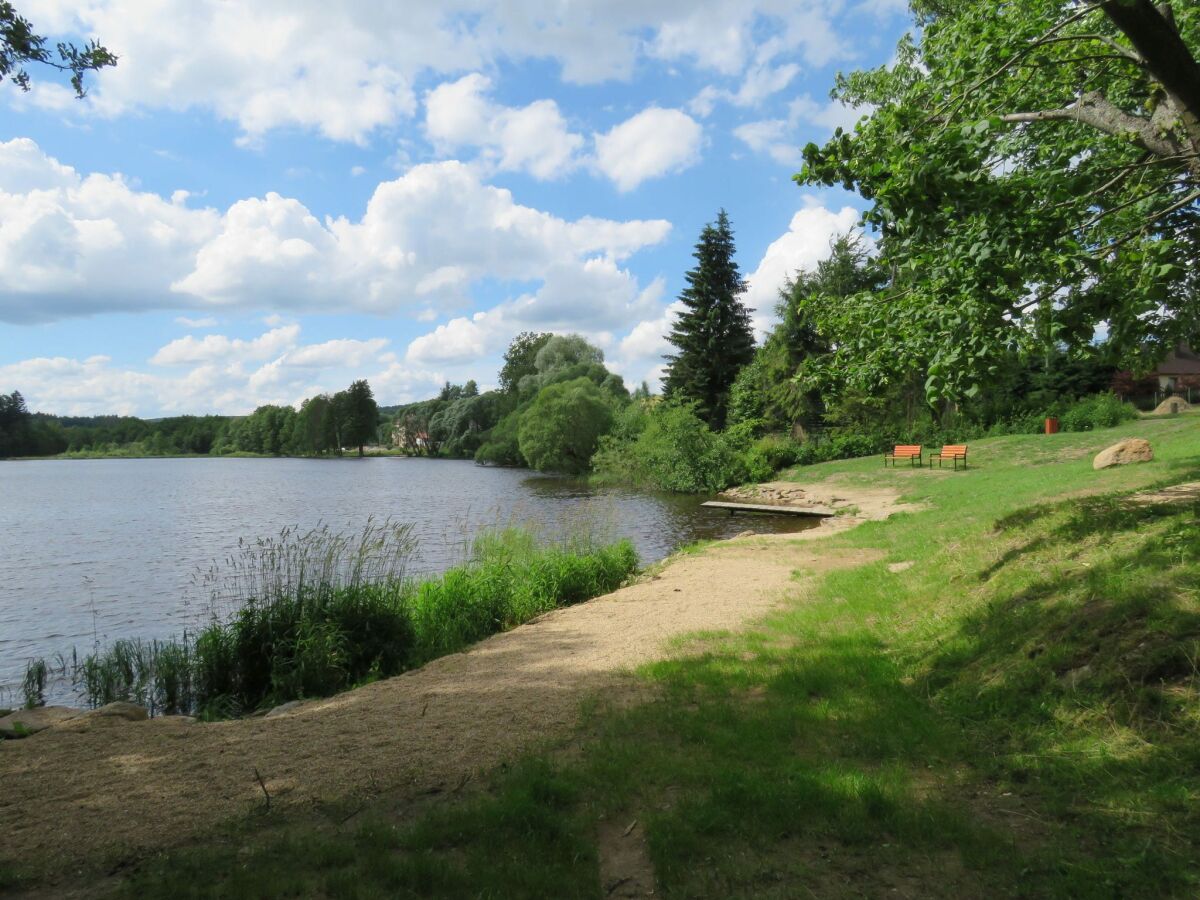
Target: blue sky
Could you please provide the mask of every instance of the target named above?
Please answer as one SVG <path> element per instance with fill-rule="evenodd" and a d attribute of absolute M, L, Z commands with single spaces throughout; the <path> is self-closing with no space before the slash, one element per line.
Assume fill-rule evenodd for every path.
<path fill-rule="evenodd" d="M 757 325 L 767 327 L 777 289 L 790 272 L 816 264 L 833 234 L 853 227 L 861 201 L 840 191 L 802 190 L 792 183 L 801 147 L 870 112 L 833 105 L 827 95 L 837 71 L 885 64 L 911 21 L 902 0 L 799 2 L 715 0 L 596 0 L 558 4 L 464 0 L 422 6 L 344 2 L 183 0 L 23 0 L 15 6 L 44 33 L 76 39 L 95 37 L 120 56 L 120 65 L 90 78 L 88 98 L 76 101 L 62 80 L 35 67 L 31 94 L 0 83 L 0 391 L 21 390 L 34 409 L 65 414 L 244 413 L 263 403 L 287 403 L 367 377 L 382 404 L 428 397 L 443 380 L 493 382 L 503 349 L 519 330 L 576 331 L 602 346 L 609 364 L 631 383 L 658 377 L 667 329 L 699 229 L 723 206 L 732 218 Z"/>

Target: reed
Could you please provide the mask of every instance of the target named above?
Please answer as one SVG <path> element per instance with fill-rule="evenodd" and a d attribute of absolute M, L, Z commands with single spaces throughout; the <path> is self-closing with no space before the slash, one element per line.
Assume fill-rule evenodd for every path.
<path fill-rule="evenodd" d="M 243 715 L 290 700 L 327 695 L 376 679 L 391 676 L 560 606 L 575 603 L 616 588 L 638 567 L 636 553 L 628 541 L 603 546 L 583 531 L 555 545 L 543 545 L 530 529 L 508 528 L 481 533 L 473 542 L 466 560 L 439 577 L 417 583 L 405 574 L 414 544 L 409 526 L 386 521 L 369 523 L 358 533 L 347 537 L 323 527 L 306 532 L 289 529 L 274 538 L 240 544 L 236 553 L 198 578 L 210 594 L 211 622 L 199 631 L 166 641 L 119 640 L 60 666 L 80 697 L 92 708 L 121 699 L 145 705 L 152 714 L 192 714 L 211 719 Z M 44 660 L 31 661 L 26 678 L 41 702 L 48 673 Z"/>

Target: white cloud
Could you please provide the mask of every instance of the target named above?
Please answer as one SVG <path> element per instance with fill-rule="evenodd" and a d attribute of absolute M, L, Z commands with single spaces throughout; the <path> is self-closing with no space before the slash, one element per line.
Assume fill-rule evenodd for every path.
<path fill-rule="evenodd" d="M 315 344 L 301 344 L 299 326 L 286 326 L 246 340 L 211 334 L 200 342 L 190 337 L 166 344 L 150 361 L 157 367 L 148 372 L 115 363 L 106 355 L 79 359 L 56 357 L 28 359 L 0 366 L 0 383 L 19 385 L 33 409 L 67 415 L 117 414 L 151 416 L 200 413 L 244 414 L 263 404 L 294 405 L 315 394 L 343 389 L 355 378 L 368 378 L 380 403 L 406 402 L 429 394 L 443 382 L 443 373 L 399 364 L 394 355 L 383 351 L 389 341 L 380 337 L 366 340 L 336 339 Z"/>
<path fill-rule="evenodd" d="M 198 339 L 191 335 L 174 340 L 158 350 L 149 360 L 150 364 L 166 366 L 218 361 L 238 361 L 268 359 L 295 345 L 300 332 L 300 325 L 289 325 L 273 329 L 253 340 L 232 339 L 223 335 L 210 334 Z"/>
<path fill-rule="evenodd" d="M 82 176 L 42 153 L 32 141 L 18 139 L 0 144 L 0 320 L 27 322 L 121 310 L 230 308 L 289 311 L 356 311 L 380 314 L 467 304 L 472 286 L 481 281 L 543 281 L 548 271 L 576 273 L 583 284 L 591 258 L 599 256 L 615 263 L 666 238 L 672 226 L 664 220 L 617 221 L 587 217 L 571 222 L 517 203 L 510 192 L 482 182 L 475 168 L 453 161 L 415 166 L 397 179 L 378 184 L 360 219 L 318 219 L 299 201 L 274 193 L 235 202 L 226 212 L 188 207 L 178 192 L 171 203 L 155 194 L 135 190 L 119 176 Z"/>
<path fill-rule="evenodd" d="M 539 179 L 548 180 L 563 176 L 578 164 L 578 155 L 584 144 L 583 136 L 571 132 L 556 103 L 551 100 L 539 100 L 522 107 L 508 107 L 494 103 L 486 96 L 492 87 L 491 79 L 479 74 L 470 74 L 454 82 L 443 83 L 426 94 L 426 134 L 436 146 L 449 152 L 466 146 L 480 148 L 487 163 L 498 170 L 526 171 Z"/>
<path fill-rule="evenodd" d="M 857 229 L 860 217 L 859 211 L 847 205 L 836 211 L 824 207 L 815 197 L 807 196 L 804 207 L 794 214 L 787 232 L 770 244 L 754 272 L 747 277 L 748 288 L 742 299 L 751 310 L 756 332 L 765 332 L 774 318 L 774 308 L 779 298 L 779 292 L 786 282 L 800 270 L 811 270 L 829 255 L 831 240 L 838 235 Z"/>
<path fill-rule="evenodd" d="M 781 164 L 794 167 L 801 162 L 801 131 L 803 125 L 816 126 L 827 134 L 837 129 L 851 130 L 861 117 L 871 114 L 872 108 L 868 106 L 854 107 L 835 101 L 819 103 L 806 94 L 795 99 L 789 105 L 787 118 L 764 119 L 747 123 L 734 129 L 734 134 L 754 151 L 767 154 Z"/>
<path fill-rule="evenodd" d="M 407 348 L 405 360 L 420 365 L 443 364 L 462 364 L 488 356 L 502 350 L 514 334 L 524 330 L 580 332 L 596 340 L 612 330 L 625 328 L 629 322 L 643 318 L 657 307 L 664 290 L 664 283 L 658 278 L 643 290 L 633 276 L 617 267 L 610 258 L 596 257 L 587 261 L 580 271 L 568 266 L 554 267 L 547 271 L 543 285 L 538 291 L 526 294 L 470 316 L 457 317 L 412 341 Z"/>
<path fill-rule="evenodd" d="M 781 164 L 796 167 L 802 160 L 802 154 L 798 142 L 794 139 L 793 130 L 787 121 L 782 119 L 770 119 L 747 123 L 734 129 L 734 135 L 755 151 L 766 153 Z"/>
<path fill-rule="evenodd" d="M 639 322 L 620 342 L 610 364 L 613 369 L 621 373 L 632 386 L 646 380 L 653 389 L 657 389 L 665 371 L 664 356 L 673 350 L 667 338 L 677 317 L 685 308 L 682 302 L 675 301 L 661 310 L 659 315 Z"/>
<path fill-rule="evenodd" d="M 718 102 L 723 101 L 739 107 L 756 107 L 769 97 L 785 89 L 800 72 L 800 66 L 794 63 L 776 65 L 761 63 L 753 66 L 744 74 L 741 86 L 735 91 L 721 89 L 711 85 L 704 87 L 689 104 L 689 110 L 703 118 L 709 116 Z"/>
<path fill-rule="evenodd" d="M 614 127 L 606 133 L 595 135 L 597 167 L 623 192 L 634 189 L 645 180 L 685 169 L 699 161 L 703 134 L 701 126 L 687 114 L 678 110 L 650 107 Z"/>
<path fill-rule="evenodd" d="M 162 0 L 132 8 L 122 0 L 68 3 L 63 0 L 27 0 L 21 10 L 47 32 L 98 37 L 121 58 L 118 66 L 95 74 L 87 102 L 75 103 L 61 85 L 46 85 L 15 101 L 80 114 L 116 115 L 149 108 L 206 109 L 241 128 L 243 144 L 255 145 L 272 129 L 299 126 L 336 140 L 362 142 L 373 130 L 394 126 L 417 110 L 413 84 L 427 75 L 452 75 L 530 59 L 557 61 L 564 81 L 582 84 L 630 78 L 640 60 L 652 58 L 736 77 L 751 63 L 768 61 L 787 52 L 819 67 L 846 52 L 830 20 L 839 7 L 815 0 L 701 0 L 685 4 L 675 0 L 644 0 L 638 3 L 591 0 L 561 4 L 460 0 L 434 4 L 393 4 L 354 0 L 327 4 L 312 0 L 258 0 L 250 4 L 217 0 Z"/>
<path fill-rule="evenodd" d="M 193 263 L 197 246 L 216 235 L 221 219 L 214 210 L 196 210 L 132 188 L 122 176 L 94 174 L 85 177 L 42 153 L 32 140 L 17 138 L 0 144 L 0 321 L 35 321 L 102 311 L 189 305 L 169 296 L 169 281 L 186 275 Z"/>
<path fill-rule="evenodd" d="M 190 329 L 203 329 L 218 326 L 218 320 L 214 317 L 191 318 L 184 316 L 178 316 L 174 321 L 178 324 Z"/>
<path fill-rule="evenodd" d="M 368 340 L 336 339 L 317 344 L 297 348 L 286 353 L 282 358 L 283 365 L 315 368 L 360 366 L 378 355 L 390 342 L 384 338 L 376 338 Z"/>

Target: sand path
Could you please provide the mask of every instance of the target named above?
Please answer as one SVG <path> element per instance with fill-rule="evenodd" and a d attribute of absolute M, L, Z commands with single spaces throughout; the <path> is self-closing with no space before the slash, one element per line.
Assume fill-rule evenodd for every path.
<path fill-rule="evenodd" d="M 629 687 L 628 669 L 663 655 L 666 640 L 696 630 L 734 629 L 768 612 L 797 586 L 791 575 L 800 566 L 809 574 L 864 561 L 864 551 L 833 551 L 821 539 L 855 524 L 849 517 L 827 520 L 818 528 L 797 534 L 746 537 L 672 560 L 657 574 L 591 602 L 559 610 L 410 673 L 300 706 L 280 716 L 199 725 L 163 718 L 135 724 L 94 719 L 69 722 L 21 741 L 0 741 L 0 858 L 36 860 L 61 871 L 75 864 L 134 857 L 187 841 L 263 802 L 255 771 L 262 775 L 276 807 L 335 803 L 385 793 L 414 796 L 460 785 L 464 779 L 549 740 L 569 736 L 587 696 Z"/>

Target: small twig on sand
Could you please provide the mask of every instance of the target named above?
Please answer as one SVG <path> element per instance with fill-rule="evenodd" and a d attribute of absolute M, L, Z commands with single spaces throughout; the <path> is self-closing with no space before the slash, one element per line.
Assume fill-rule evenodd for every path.
<path fill-rule="evenodd" d="M 271 802 L 271 796 L 263 779 L 257 767 L 254 767 L 254 773 L 255 777 L 265 797 L 265 807 L 263 811 L 265 815 L 270 812 Z"/>
<path fill-rule="evenodd" d="M 638 824 L 638 820 L 634 819 L 625 829 L 622 836 L 629 836 Z"/>
<path fill-rule="evenodd" d="M 338 821 L 337 825 L 340 827 L 359 814 L 366 808 L 366 804 L 364 803 Z"/>

